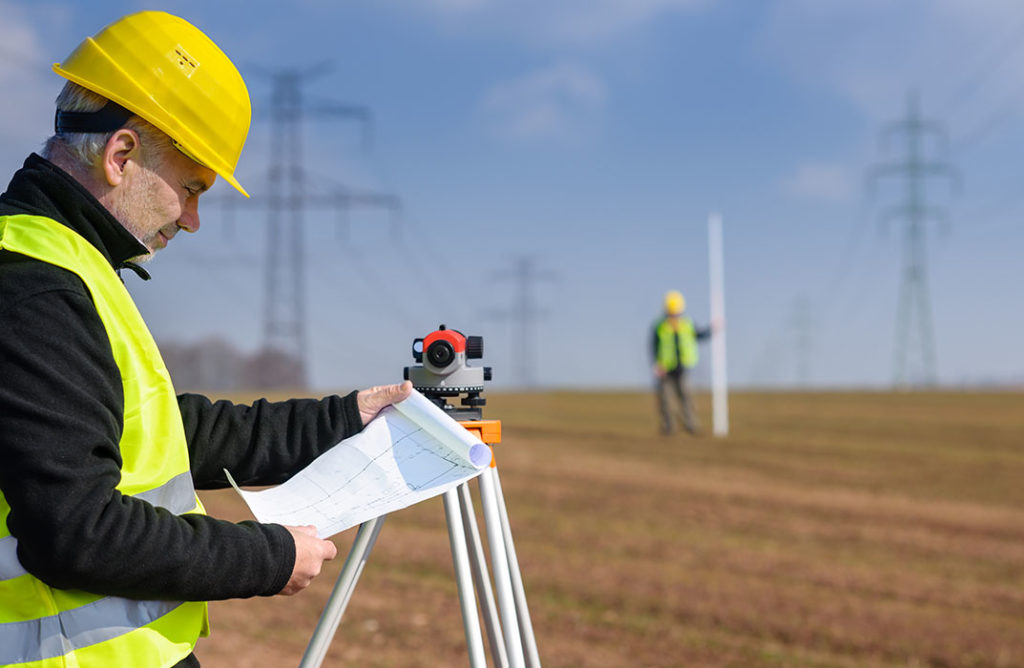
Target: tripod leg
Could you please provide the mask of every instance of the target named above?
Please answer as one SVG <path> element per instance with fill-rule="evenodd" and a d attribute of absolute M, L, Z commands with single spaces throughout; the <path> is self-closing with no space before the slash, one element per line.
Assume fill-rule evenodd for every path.
<path fill-rule="evenodd" d="M 515 550 L 508 514 L 497 468 L 493 467 L 494 483 L 501 520 L 501 524 L 507 553 L 519 624 L 519 630 L 522 638 L 528 668 L 541 668 L 540 660 L 518 561 Z"/>
<path fill-rule="evenodd" d="M 524 658 L 521 638 L 514 631 L 518 628 L 518 624 L 507 555 L 498 506 L 495 482 L 495 470 L 493 466 L 488 468 L 479 476 L 481 499 L 483 507 L 499 608 L 503 624 L 505 644 L 507 649 L 511 668 L 524 668 Z"/>
<path fill-rule="evenodd" d="M 467 543 L 470 547 L 470 556 L 474 579 L 480 601 L 492 656 L 495 666 L 502 668 L 508 668 L 508 658 L 501 632 L 497 609 L 493 592 L 486 568 L 486 562 L 479 530 L 474 511 L 468 483 L 464 483 L 458 487 L 460 498 L 463 523 L 468 532 Z"/>
<path fill-rule="evenodd" d="M 486 663 L 470 568 L 464 529 L 459 513 L 458 493 L 455 488 L 444 493 L 443 499 L 458 590 L 471 668 L 486 668 Z"/>
<path fill-rule="evenodd" d="M 380 516 L 360 525 L 351 549 L 300 664 L 299 668 L 319 668 L 324 659 L 362 571 L 378 536 L 385 516 Z"/>

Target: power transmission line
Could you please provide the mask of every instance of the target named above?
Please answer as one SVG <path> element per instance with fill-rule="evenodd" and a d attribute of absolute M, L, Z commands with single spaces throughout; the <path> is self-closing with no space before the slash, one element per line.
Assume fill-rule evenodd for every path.
<path fill-rule="evenodd" d="M 319 207 L 338 210 L 354 207 L 380 207 L 395 211 L 400 209 L 400 200 L 392 194 L 356 190 L 342 186 L 332 186 L 328 192 L 312 192 L 308 187 L 314 182 L 303 166 L 303 149 L 302 124 L 308 117 L 351 118 L 360 122 L 364 129 L 364 147 L 369 144 L 371 122 L 370 111 L 364 107 L 325 102 L 307 103 L 302 93 L 302 86 L 328 69 L 322 64 L 302 70 L 257 71 L 271 81 L 269 117 L 270 123 L 269 161 L 265 202 L 246 200 L 242 205 L 262 206 L 267 211 L 267 239 L 264 287 L 263 345 L 265 349 L 284 353 L 297 363 L 298 383 L 306 384 L 308 380 L 308 343 L 306 331 L 306 271 L 307 259 L 304 234 L 305 213 L 308 208 Z"/>
<path fill-rule="evenodd" d="M 838 305 L 840 293 L 854 268 L 857 255 L 860 251 L 860 247 L 869 218 L 866 198 L 862 198 L 853 219 L 853 223 L 845 243 L 840 252 L 839 258 L 833 265 L 833 272 L 829 281 L 820 283 L 821 292 L 816 298 L 819 309 L 823 312 Z"/>
<path fill-rule="evenodd" d="M 982 58 L 974 60 L 976 65 L 971 75 L 965 78 L 953 91 L 943 108 L 949 111 L 961 104 L 974 98 L 977 91 L 990 77 L 997 70 L 998 66 L 1010 60 L 1021 46 L 1024 35 L 1024 21 L 1020 21 L 994 46 L 984 51 Z M 979 43 L 976 47 L 960 53 L 957 60 L 962 60 L 963 53 L 974 53 L 981 52 L 983 46 Z"/>
<path fill-rule="evenodd" d="M 1016 24 L 995 46 L 987 51 L 985 57 L 979 61 L 974 73 L 955 88 L 943 108 L 948 112 L 968 101 L 979 99 L 978 91 L 1004 63 L 1011 62 L 1021 46 L 1024 35 L 1024 20 Z M 959 154 L 979 143 L 994 129 L 1007 122 L 1019 113 L 1019 102 L 1024 93 L 1024 86 L 1019 85 L 1014 87 L 998 106 L 987 114 L 967 132 L 955 140 L 952 147 L 954 153 Z"/>
<path fill-rule="evenodd" d="M 928 292 L 926 242 L 926 221 L 932 220 L 946 221 L 945 213 L 927 204 L 924 185 L 929 176 L 946 176 L 956 182 L 956 175 L 948 163 L 923 160 L 923 138 L 930 134 L 944 141 L 944 132 L 937 123 L 923 119 L 919 113 L 916 95 L 910 93 L 906 118 L 887 124 L 880 136 L 885 143 L 892 135 L 901 135 L 905 141 L 905 154 L 901 160 L 875 166 L 869 174 L 869 185 L 886 176 L 897 176 L 903 179 L 906 189 L 904 202 L 883 213 L 884 220 L 903 220 L 903 262 L 898 297 L 898 306 L 894 348 L 893 379 L 896 387 L 905 387 L 909 384 L 935 385 L 937 375 L 932 315 Z M 917 367 L 912 368 L 915 356 Z"/>

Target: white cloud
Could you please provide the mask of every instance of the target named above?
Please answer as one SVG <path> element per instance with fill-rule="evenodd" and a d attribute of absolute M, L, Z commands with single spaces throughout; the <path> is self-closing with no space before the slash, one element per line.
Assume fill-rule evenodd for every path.
<path fill-rule="evenodd" d="M 29 152 L 38 149 L 52 126 L 53 101 L 61 87 L 53 82 L 58 78 L 50 72 L 40 36 L 24 11 L 18 6 L 0 1 L 0 16 L 5 17 L 0 23 L 0 89 L 7 92 L 5 103 L 0 108 L 0 162 L 6 174 L 18 166 Z"/>
<path fill-rule="evenodd" d="M 839 164 L 807 163 L 798 167 L 795 173 L 783 181 L 783 189 L 791 195 L 802 199 L 821 200 L 835 202 L 848 201 L 854 190 L 854 179 L 847 167 Z"/>
<path fill-rule="evenodd" d="M 0 12 L 5 18 L 0 24 L 0 85 L 7 91 L 15 90 L 17 85 L 24 82 L 43 61 L 43 53 L 40 47 L 40 40 L 25 14 L 16 6 L 0 1 Z M 4 106 L 15 106 L 8 104 Z"/>
<path fill-rule="evenodd" d="M 523 42 L 553 45 L 587 45 L 605 42 L 644 27 L 669 15 L 697 11 L 713 4 L 718 0 L 559 0 L 555 3 L 548 0 L 392 0 L 392 5 L 424 12 L 445 24 L 458 24 L 475 33 L 488 32 L 510 35 Z"/>
<path fill-rule="evenodd" d="M 903 111 L 909 90 L 919 91 L 923 113 L 927 116 L 953 117 L 962 130 L 981 122 L 992 109 L 1015 105 L 1014 95 L 1024 84 L 1024 17 L 1018 0 L 861 0 L 854 2 L 811 0 L 777 0 L 764 30 L 762 47 L 768 57 L 797 79 L 843 97 L 874 123 L 893 119 Z"/>
<path fill-rule="evenodd" d="M 481 109 L 486 116 L 486 122 L 501 136 L 517 140 L 563 139 L 578 139 L 604 106 L 607 96 L 605 84 L 599 77 L 581 65 L 563 62 L 493 86 L 483 97 Z"/>

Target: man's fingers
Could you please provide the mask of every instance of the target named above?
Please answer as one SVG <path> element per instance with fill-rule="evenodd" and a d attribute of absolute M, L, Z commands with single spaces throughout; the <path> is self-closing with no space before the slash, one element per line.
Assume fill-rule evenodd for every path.
<path fill-rule="evenodd" d="M 334 559 L 337 555 L 337 548 L 332 541 L 317 538 L 315 526 L 285 526 L 291 534 L 295 542 L 295 560 L 291 577 L 280 593 L 286 595 L 292 595 L 308 586 L 314 578 L 320 574 L 323 561 Z"/>
<path fill-rule="evenodd" d="M 410 396 L 412 389 L 411 381 L 405 381 L 400 384 L 377 386 L 361 391 L 357 394 L 357 403 L 364 425 L 368 423 L 380 410 L 389 405 L 401 401 Z"/>
<path fill-rule="evenodd" d="M 400 384 L 397 384 L 377 387 L 377 392 L 371 394 L 375 402 L 379 404 L 378 409 L 405 399 L 411 394 L 412 388 L 412 382 L 407 380 Z"/>
<path fill-rule="evenodd" d="M 407 380 L 400 384 L 392 386 L 393 390 L 392 389 L 393 394 L 391 403 L 395 403 L 407 398 L 411 395 L 413 387 L 411 381 Z"/>

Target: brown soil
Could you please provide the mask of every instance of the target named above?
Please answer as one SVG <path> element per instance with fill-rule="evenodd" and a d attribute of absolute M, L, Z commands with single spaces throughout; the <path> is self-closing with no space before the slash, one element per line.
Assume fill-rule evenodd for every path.
<path fill-rule="evenodd" d="M 652 398 L 645 394 L 553 393 L 490 396 L 486 415 L 503 421 L 504 440 L 498 452 L 502 480 L 542 661 L 548 667 L 789 666 L 1024 666 L 1024 395 L 1012 393 L 739 394 L 730 398 L 732 433 L 727 439 L 658 436 Z M 323 666 L 468 666 L 442 506 L 436 499 L 389 516 Z M 354 536 L 354 530 L 335 537 L 341 555 L 310 588 L 297 596 L 212 603 L 213 636 L 200 641 L 197 653 L 205 667 L 297 666 Z M 250 516 L 234 492 L 203 493 L 209 512 L 232 520 Z M 701 416 L 710 423 L 707 397 L 700 397 Z"/>

